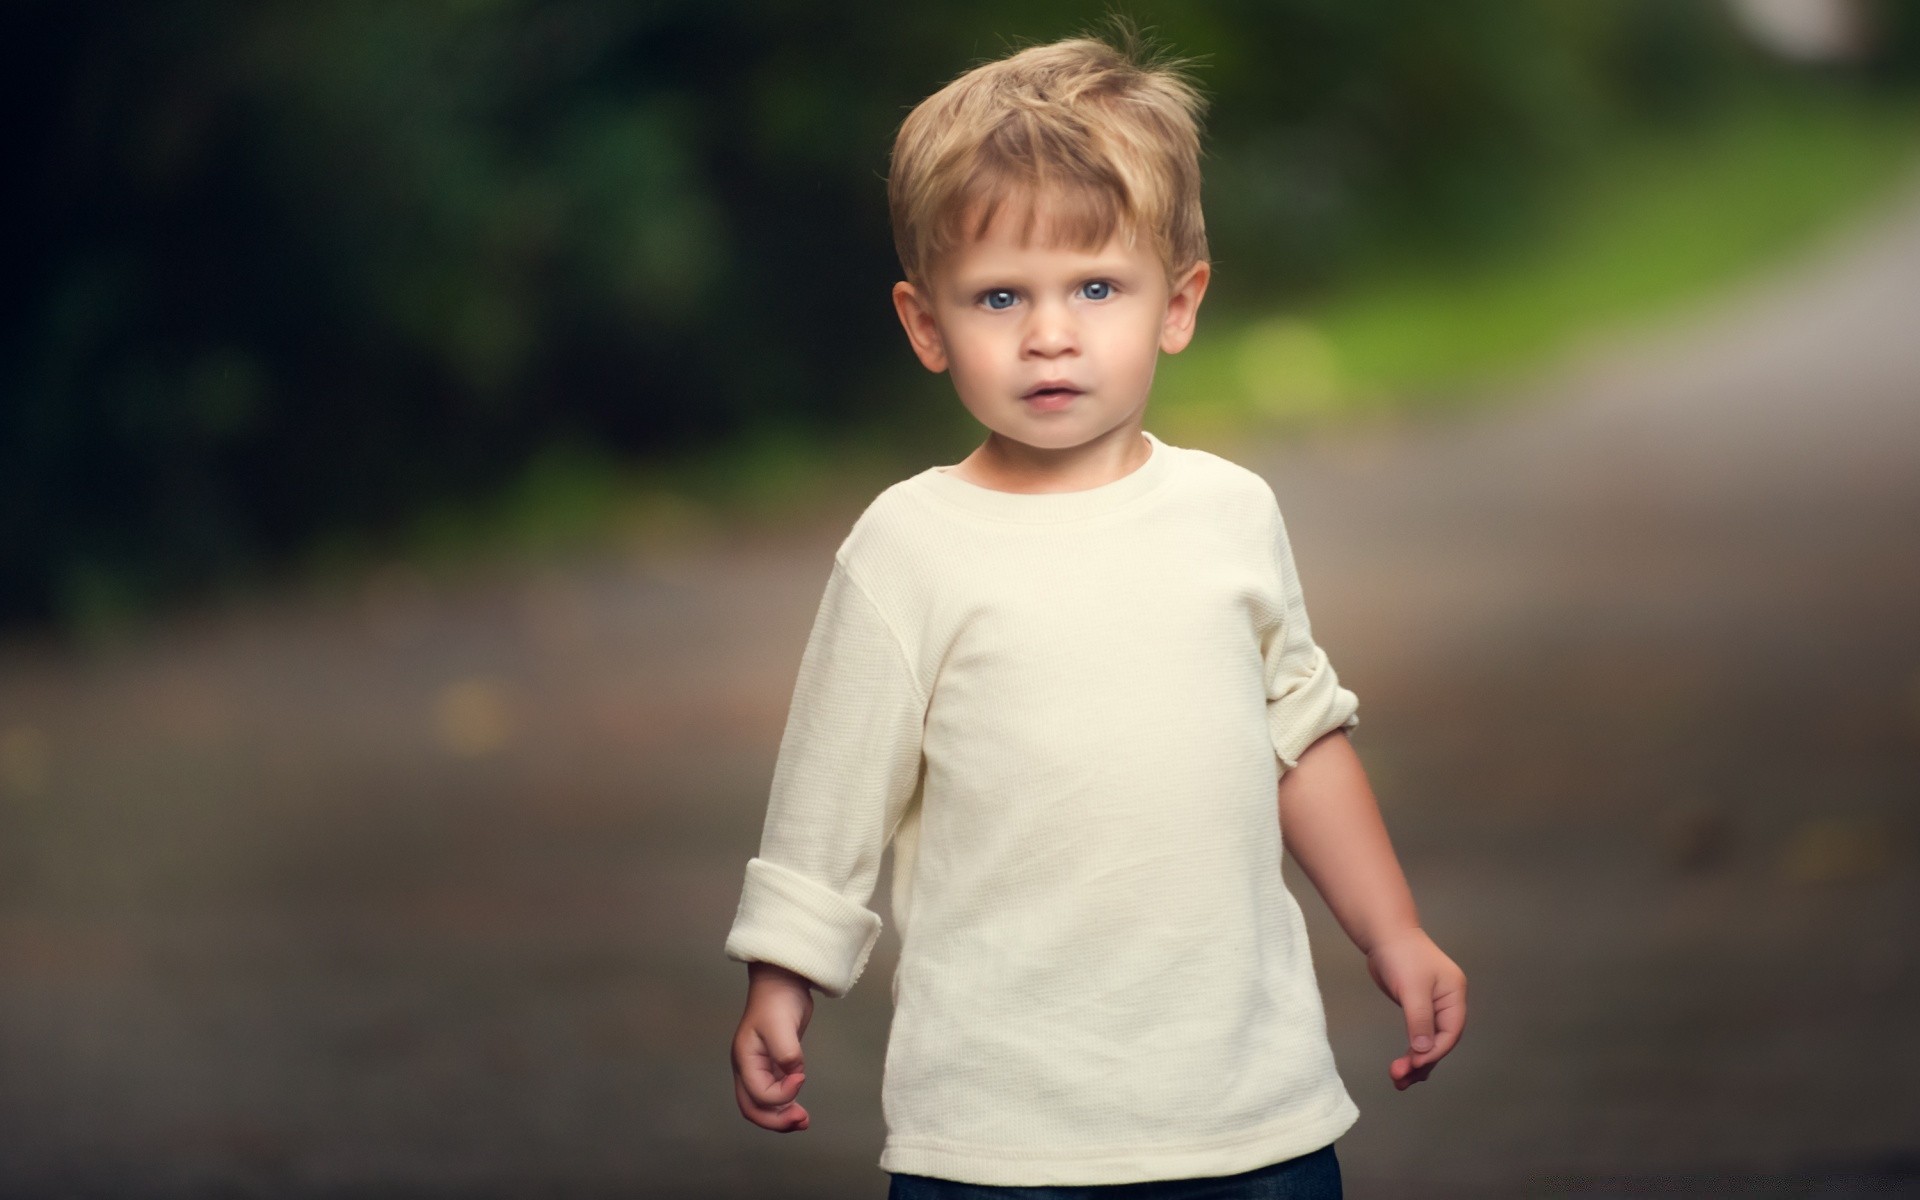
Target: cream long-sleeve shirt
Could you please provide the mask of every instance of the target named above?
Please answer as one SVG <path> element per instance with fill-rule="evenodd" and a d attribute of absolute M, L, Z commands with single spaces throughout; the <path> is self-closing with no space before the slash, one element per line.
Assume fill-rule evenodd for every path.
<path fill-rule="evenodd" d="M 1166 444 L 1149 432 L 1150 459 L 1126 476 L 1086 491 L 1038 494 L 996 492 L 933 467 L 884 490 L 839 547 L 803 657 L 777 761 L 759 854 L 750 860 L 726 955 L 782 965 L 838 997 L 861 976 L 882 924 L 869 905 L 885 849 L 894 849 L 892 909 L 902 942 L 884 1072 L 882 1169 L 995 1185 L 1087 1185 L 1240 1173 L 1326 1146 L 1359 1115 L 1335 1070 L 1301 913 L 1283 881 L 1277 779 L 1319 735 L 1357 723 L 1356 702 L 1313 640 L 1281 513 L 1264 478 L 1215 454 Z"/>

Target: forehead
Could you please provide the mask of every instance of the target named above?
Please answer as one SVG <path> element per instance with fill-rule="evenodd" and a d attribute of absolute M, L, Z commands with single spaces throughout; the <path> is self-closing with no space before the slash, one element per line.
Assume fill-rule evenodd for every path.
<path fill-rule="evenodd" d="M 1149 236 L 1117 215 L 1071 198 L 1046 193 L 1020 192 L 993 199 L 974 201 L 959 212 L 949 228 L 948 246 L 938 257 L 936 273 L 970 273 L 977 270 L 1072 268 L 1098 263 L 1114 269 L 1159 267 L 1159 256 Z"/>

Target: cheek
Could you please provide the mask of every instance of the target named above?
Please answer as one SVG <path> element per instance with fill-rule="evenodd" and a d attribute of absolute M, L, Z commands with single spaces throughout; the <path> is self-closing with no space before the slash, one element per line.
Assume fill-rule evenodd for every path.
<path fill-rule="evenodd" d="M 1123 331 L 1119 331 L 1111 352 L 1117 362 L 1123 362 L 1135 370 L 1151 369 L 1157 361 L 1162 330 L 1160 321 L 1144 316 L 1140 320 L 1129 321 Z"/>
<path fill-rule="evenodd" d="M 991 374 L 998 359 L 989 340 L 977 336 L 971 337 L 962 335 L 950 339 L 946 345 L 951 370 L 957 374 L 969 377 L 983 377 Z"/>

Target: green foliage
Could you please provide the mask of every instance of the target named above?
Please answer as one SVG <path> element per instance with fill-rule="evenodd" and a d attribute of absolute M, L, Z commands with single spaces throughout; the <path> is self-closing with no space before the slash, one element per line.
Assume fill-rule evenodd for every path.
<path fill-rule="evenodd" d="M 1832 96 L 1822 101 L 1755 100 L 1707 124 L 1630 139 L 1555 182 L 1536 233 L 1492 251 L 1465 255 L 1456 248 L 1378 263 L 1330 296 L 1272 310 L 1212 312 L 1210 329 L 1186 354 L 1163 365 L 1156 390 L 1157 421 L 1168 430 L 1266 422 L 1291 425 L 1334 419 L 1361 410 L 1457 401 L 1567 348 L 1572 339 L 1628 321 L 1643 321 L 1798 247 L 1852 203 L 1881 194 L 1920 164 L 1920 112 L 1912 105 L 1874 105 Z"/>
<path fill-rule="evenodd" d="M 939 428 L 885 301 L 895 275 L 882 188 L 894 128 L 909 106 L 973 62 L 1083 28 L 1081 4 L 696 4 L 688 0 L 513 0 L 305 5 L 28 1 L 8 10 L 25 110 L 13 154 L 30 242 L 0 364 L 0 621 L 122 613 L 275 563 L 431 535 L 523 477 L 560 496 L 550 464 L 708 462 L 717 448 L 917 439 Z M 1304 305 L 1440 247 L 1489 260 L 1539 234 L 1569 179 L 1622 130 L 1699 121 L 1781 70 L 1746 50 L 1711 0 L 1593 0 L 1577 4 L 1409 0 L 1142 0 L 1126 9 L 1199 68 L 1211 100 L 1207 200 L 1221 303 L 1249 311 Z M 1340 359 L 1421 361 L 1416 322 L 1329 324 Z M 1827 85 L 1898 86 L 1920 54 L 1909 18 L 1896 18 L 1887 56 Z M 1311 344 L 1289 326 L 1248 342 L 1257 368 Z"/>

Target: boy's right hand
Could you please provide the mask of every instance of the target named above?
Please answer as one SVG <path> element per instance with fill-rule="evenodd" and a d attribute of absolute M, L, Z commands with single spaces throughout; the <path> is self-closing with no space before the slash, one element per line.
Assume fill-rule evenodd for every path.
<path fill-rule="evenodd" d="M 781 1132 L 805 1130 L 810 1124 L 809 1114 L 796 1100 L 805 1072 L 800 1040 L 812 1016 L 813 1000 L 808 979 L 793 972 L 769 963 L 749 962 L 750 987 L 746 1006 L 731 1047 L 737 1101 L 745 1118 L 759 1126 Z"/>

